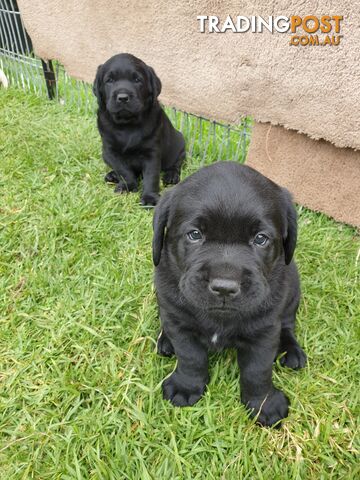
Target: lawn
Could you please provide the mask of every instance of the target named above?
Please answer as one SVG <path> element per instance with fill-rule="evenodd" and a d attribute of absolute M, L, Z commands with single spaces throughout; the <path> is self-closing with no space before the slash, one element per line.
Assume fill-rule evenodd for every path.
<path fill-rule="evenodd" d="M 323 215 L 299 207 L 299 239 L 296 257 L 301 272 L 303 297 L 298 317 L 298 337 L 308 355 L 308 367 L 298 372 L 274 366 L 275 384 L 286 392 L 291 401 L 290 415 L 280 430 L 262 429 L 249 420 L 239 400 L 238 370 L 234 351 L 211 356 L 211 382 L 204 398 L 192 408 L 176 409 L 161 398 L 161 382 L 174 368 L 175 360 L 157 357 L 155 349 L 159 323 L 152 279 L 151 242 L 152 212 L 140 208 L 138 194 L 118 196 L 102 181 L 105 171 L 94 117 L 13 89 L 0 89 L 0 479 L 128 479 L 132 480 L 259 479 L 354 479 L 360 476 L 357 460 L 359 381 L 359 241 L 354 229 L 337 223 Z M 186 174 L 197 169 L 202 143 L 195 137 L 194 155 L 188 159 Z"/>

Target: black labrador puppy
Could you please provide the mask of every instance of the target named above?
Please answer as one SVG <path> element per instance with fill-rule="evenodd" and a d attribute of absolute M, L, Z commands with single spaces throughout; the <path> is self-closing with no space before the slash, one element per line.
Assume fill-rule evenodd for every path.
<path fill-rule="evenodd" d="M 220 162 L 201 169 L 164 195 L 156 208 L 154 218 L 153 259 L 155 266 L 155 280 L 162 327 L 158 342 L 158 353 L 167 356 L 175 354 L 178 362 L 175 370 L 163 383 L 163 396 L 177 406 L 191 406 L 200 399 L 209 380 L 208 365 L 208 351 L 232 347 L 237 349 L 240 372 L 241 399 L 262 426 L 272 426 L 288 415 L 288 398 L 272 384 L 272 365 L 278 353 L 284 353 L 280 361 L 282 365 L 295 369 L 305 367 L 306 356 L 295 338 L 295 319 L 300 297 L 299 277 L 293 256 L 297 238 L 297 218 L 289 192 L 251 168 L 234 162 Z"/>
<path fill-rule="evenodd" d="M 159 103 L 157 98 L 161 91 L 161 82 L 152 68 L 131 54 L 120 54 L 114 56 L 98 67 L 93 89 L 98 101 L 98 127 L 102 138 L 104 162 L 113 169 L 105 177 L 105 181 L 117 183 L 115 191 L 120 193 L 131 191 L 137 191 L 139 177 L 143 176 L 143 193 L 141 199 L 143 205 L 154 206 L 159 198 L 160 171 L 164 172 L 163 180 L 165 184 L 175 184 L 179 182 L 181 165 L 185 157 L 185 142 L 182 134 L 175 130 Z"/>

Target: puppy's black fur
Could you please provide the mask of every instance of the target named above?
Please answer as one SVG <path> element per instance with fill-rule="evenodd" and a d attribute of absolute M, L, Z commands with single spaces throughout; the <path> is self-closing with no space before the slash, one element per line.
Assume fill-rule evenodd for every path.
<path fill-rule="evenodd" d="M 104 64 L 99 66 L 93 86 L 93 90 L 98 100 L 98 127 L 102 138 L 104 162 L 113 169 L 105 177 L 105 181 L 117 183 L 115 191 L 120 193 L 130 191 L 137 191 L 139 177 L 143 176 L 143 193 L 141 199 L 143 205 L 155 205 L 159 197 L 159 191 L 160 171 L 164 172 L 163 180 L 165 184 L 175 184 L 179 182 L 181 165 L 185 157 L 185 143 L 182 134 L 174 129 L 168 118 L 162 109 L 157 99 L 161 91 L 161 83 L 154 70 L 139 59 L 129 54 L 120 54 L 112 57 Z"/>
<path fill-rule="evenodd" d="M 292 258 L 296 244 L 297 232 L 296 212 L 289 193 L 253 169 L 233 162 L 219 162 L 198 171 L 163 196 L 155 211 L 154 220 L 153 256 L 155 267 L 155 278 L 162 328 L 158 343 L 158 353 L 168 356 L 175 354 L 178 361 L 175 371 L 163 383 L 163 396 L 177 406 L 192 405 L 200 399 L 209 380 L 208 367 L 208 351 L 232 347 L 237 349 L 240 369 L 241 400 L 262 425 L 268 426 L 276 424 L 288 414 L 288 398 L 272 384 L 272 365 L 278 353 L 284 353 L 280 364 L 294 369 L 303 368 L 306 362 L 306 356 L 295 338 L 295 319 L 300 297 L 299 279 L 296 266 Z"/>

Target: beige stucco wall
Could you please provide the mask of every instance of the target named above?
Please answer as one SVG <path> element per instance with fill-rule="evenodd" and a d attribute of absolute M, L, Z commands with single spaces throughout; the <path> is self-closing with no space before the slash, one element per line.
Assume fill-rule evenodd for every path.
<path fill-rule="evenodd" d="M 323 212 L 337 220 L 360 228 L 360 151 L 355 151 L 351 149 L 339 149 L 330 143 L 323 140 L 316 141 L 302 134 L 269 124 L 256 124 L 254 128 L 248 156 L 247 164 L 255 168 L 279 184 L 286 187 L 293 193 L 296 202 L 314 210 Z"/>
<path fill-rule="evenodd" d="M 89 81 L 93 80 L 96 67 L 114 53 L 131 52 L 153 66 L 163 82 L 162 102 L 186 111 L 233 123 L 237 123 L 241 115 L 249 114 L 259 121 L 277 124 L 305 133 L 313 138 L 323 138 L 340 147 L 360 148 L 360 111 L 359 107 L 360 89 L 360 9 L 358 1 L 344 0 L 335 1 L 326 0 L 297 2 L 293 0 L 247 1 L 187 0 L 77 0 L 19 0 L 18 3 L 26 26 L 34 43 L 36 53 L 42 57 L 59 59 L 71 75 Z M 250 16 L 327 14 L 344 16 L 341 33 L 344 37 L 339 46 L 297 47 L 289 45 L 290 34 L 270 33 L 200 33 L 197 15 L 216 15 L 224 20 L 228 14 Z"/>

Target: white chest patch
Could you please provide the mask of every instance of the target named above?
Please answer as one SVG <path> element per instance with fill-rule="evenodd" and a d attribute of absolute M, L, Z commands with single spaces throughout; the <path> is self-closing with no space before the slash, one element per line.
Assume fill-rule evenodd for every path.
<path fill-rule="evenodd" d="M 211 339 L 212 343 L 216 344 L 215 343 L 217 342 L 218 336 L 216 332 L 212 337 Z"/>

